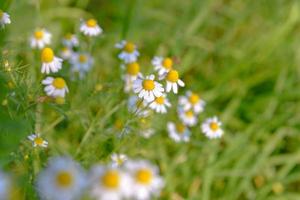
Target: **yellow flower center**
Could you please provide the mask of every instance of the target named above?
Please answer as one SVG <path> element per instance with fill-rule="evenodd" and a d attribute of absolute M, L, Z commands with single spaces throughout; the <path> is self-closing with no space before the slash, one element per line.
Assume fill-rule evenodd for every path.
<path fill-rule="evenodd" d="M 63 89 L 66 85 L 66 83 L 64 79 L 62 78 L 55 78 L 52 83 L 53 86 L 57 89 Z"/>
<path fill-rule="evenodd" d="M 165 58 L 162 63 L 162 64 L 164 67 L 164 68 L 168 69 L 172 69 L 173 62 L 171 58 Z"/>
<path fill-rule="evenodd" d="M 97 25 L 97 21 L 94 19 L 90 19 L 86 21 L 86 24 L 87 26 L 92 28 L 96 26 Z"/>
<path fill-rule="evenodd" d="M 118 165 L 122 165 L 124 162 L 124 160 L 119 157 L 117 159 L 117 163 Z"/>
<path fill-rule="evenodd" d="M 141 169 L 137 171 L 136 174 L 135 179 L 136 177 L 136 181 L 142 184 L 147 185 L 151 183 L 153 176 L 152 172 L 150 170 L 146 169 Z"/>
<path fill-rule="evenodd" d="M 142 84 L 144 89 L 148 91 L 152 91 L 155 87 L 154 81 L 152 80 L 144 80 Z"/>
<path fill-rule="evenodd" d="M 44 34 L 44 32 L 42 31 L 35 31 L 34 35 L 35 39 L 39 40 L 43 38 Z"/>
<path fill-rule="evenodd" d="M 81 63 L 85 63 L 87 60 L 87 56 L 83 55 L 79 55 L 79 62 Z"/>
<path fill-rule="evenodd" d="M 185 128 L 185 127 L 182 123 L 178 123 L 177 125 L 176 123 L 176 129 L 179 134 L 182 134 L 184 132 Z"/>
<path fill-rule="evenodd" d="M 130 53 L 134 52 L 135 48 L 135 45 L 133 43 L 129 42 L 127 42 L 124 47 L 123 50 L 129 53 Z"/>
<path fill-rule="evenodd" d="M 197 104 L 199 102 L 200 98 L 197 94 L 191 94 L 189 98 L 190 103 L 193 105 Z"/>
<path fill-rule="evenodd" d="M 119 185 L 120 179 L 119 174 L 118 172 L 113 170 L 110 170 L 106 172 L 101 178 L 101 180 L 100 180 L 103 185 L 108 188 L 113 189 L 117 188 Z"/>
<path fill-rule="evenodd" d="M 71 39 L 73 35 L 70 33 L 67 34 L 63 37 L 68 40 L 72 40 Z"/>
<path fill-rule="evenodd" d="M 186 111 L 185 114 L 188 118 L 192 118 L 194 115 L 195 114 L 191 111 Z"/>
<path fill-rule="evenodd" d="M 173 82 L 177 82 L 179 78 L 179 75 L 177 71 L 175 70 L 171 70 L 167 75 L 167 77 L 166 77 L 168 81 Z"/>
<path fill-rule="evenodd" d="M 114 127 L 120 130 L 123 128 L 123 122 L 119 119 L 117 119 L 114 124 L 116 126 Z"/>
<path fill-rule="evenodd" d="M 217 131 L 219 129 L 219 125 L 215 122 L 211 122 L 210 124 L 210 128 L 214 131 Z"/>
<path fill-rule="evenodd" d="M 44 140 L 40 137 L 36 137 L 34 140 L 34 143 L 39 146 L 41 146 L 43 144 Z"/>
<path fill-rule="evenodd" d="M 165 100 L 166 99 L 162 96 L 158 97 L 155 99 L 156 104 L 157 103 L 163 105 Z"/>
<path fill-rule="evenodd" d="M 138 74 L 140 70 L 140 67 L 138 63 L 136 62 L 134 62 L 127 65 L 127 73 L 131 75 L 133 75 L 133 76 Z"/>
<path fill-rule="evenodd" d="M 44 48 L 42 51 L 41 58 L 42 62 L 47 63 L 52 62 L 54 58 L 54 53 L 52 49 L 50 48 Z"/>
<path fill-rule="evenodd" d="M 67 171 L 59 171 L 61 172 L 57 173 L 56 178 L 56 182 L 59 187 L 64 188 L 68 188 L 72 186 L 73 184 L 73 177 L 71 173 Z"/>

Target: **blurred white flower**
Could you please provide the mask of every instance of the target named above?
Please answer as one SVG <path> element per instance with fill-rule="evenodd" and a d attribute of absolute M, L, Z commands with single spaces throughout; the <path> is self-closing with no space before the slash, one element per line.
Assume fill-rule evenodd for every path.
<path fill-rule="evenodd" d="M 35 133 L 37 134 L 32 134 L 28 136 L 28 139 L 32 141 L 33 148 L 34 147 L 41 147 L 46 148 L 48 146 L 48 142 L 41 137 L 39 133 Z"/>
<path fill-rule="evenodd" d="M 117 48 L 122 50 L 121 51 L 119 55 L 118 54 L 119 59 L 123 60 L 125 63 L 129 63 L 136 62 L 139 55 L 139 52 L 137 50 L 136 45 L 130 42 L 124 40 L 114 46 Z"/>
<path fill-rule="evenodd" d="M 164 185 L 164 180 L 160 177 L 158 168 L 149 162 L 144 160 L 131 160 L 126 162 L 124 166 L 131 176 L 133 180 L 132 190 L 133 192 L 133 198 L 139 200 L 145 200 L 152 199 L 152 197 L 161 195 L 160 194 L 160 192 Z"/>
<path fill-rule="evenodd" d="M 54 77 L 46 77 L 42 82 L 43 86 L 44 84 L 45 86 L 44 90 L 48 96 L 55 97 L 64 97 L 66 93 L 70 92 L 69 91 L 68 88 L 64 79 L 60 77 L 52 78 Z"/>
<path fill-rule="evenodd" d="M 10 179 L 9 175 L 8 175 L 0 170 L 0 199 L 3 200 L 7 200 L 11 199 L 9 198 L 12 187 L 11 183 L 11 179 Z"/>
<path fill-rule="evenodd" d="M 63 47 L 61 50 L 60 54 L 62 57 L 62 58 L 66 60 L 70 60 L 72 57 L 73 53 L 74 53 L 72 49 L 68 47 Z"/>
<path fill-rule="evenodd" d="M 164 95 L 155 98 L 153 102 L 150 103 L 149 107 L 153 110 L 155 110 L 155 112 L 160 113 L 166 113 L 167 111 L 167 107 L 171 107 L 171 104 L 168 99 L 167 99 L 165 94 L 162 94 Z"/>
<path fill-rule="evenodd" d="M 176 142 L 188 142 L 190 139 L 190 132 L 188 128 L 183 124 L 182 123 L 178 123 L 176 124 L 172 122 L 168 122 L 167 126 L 169 137 L 175 141 Z"/>
<path fill-rule="evenodd" d="M 45 48 L 42 50 L 41 57 L 42 65 L 41 69 L 41 73 L 44 73 L 49 74 L 50 72 L 55 73 L 59 71 L 62 67 L 62 64 L 63 60 L 61 58 L 55 57 L 53 50 L 50 48 Z"/>
<path fill-rule="evenodd" d="M 124 154 L 119 154 L 113 153 L 111 156 L 112 163 L 112 167 L 119 167 L 123 165 L 128 159 L 126 155 Z"/>
<path fill-rule="evenodd" d="M 79 41 L 76 35 L 74 34 L 69 33 L 65 35 L 62 40 L 62 44 L 65 46 L 70 48 L 75 47 L 79 45 Z"/>
<path fill-rule="evenodd" d="M 177 94 L 178 92 L 178 86 L 183 87 L 185 86 L 184 82 L 180 79 L 179 80 L 179 76 L 178 71 L 174 70 L 170 70 L 169 72 L 164 74 L 163 77 L 164 78 L 166 79 L 166 92 L 170 92 L 172 89 L 173 93 Z"/>
<path fill-rule="evenodd" d="M 179 110 L 179 117 L 180 119 L 185 125 L 190 126 L 194 126 L 196 125 L 198 120 L 197 119 L 197 115 L 191 110 L 187 110 L 187 111 L 180 109 Z"/>
<path fill-rule="evenodd" d="M 138 116 L 145 117 L 149 115 L 150 113 L 148 108 L 147 107 L 147 102 L 144 101 L 136 96 L 130 96 L 128 102 L 128 110 L 133 113 L 137 115 Z"/>
<path fill-rule="evenodd" d="M 90 183 L 90 195 L 93 197 L 98 200 L 119 200 L 127 198 L 131 195 L 131 192 L 133 192 L 132 187 L 132 182 L 130 178 L 125 172 L 118 168 L 113 168 L 108 166 L 96 165 L 92 167 L 92 168 L 89 175 Z"/>
<path fill-rule="evenodd" d="M 202 124 L 201 129 L 202 127 L 202 133 L 203 131 L 204 135 L 210 139 L 219 138 L 223 135 L 223 130 L 221 128 L 222 124 L 216 116 L 215 117 L 209 118 L 205 120 Z"/>
<path fill-rule="evenodd" d="M 93 59 L 89 53 L 82 52 L 80 53 L 74 53 L 71 58 L 70 62 L 71 64 L 71 68 L 72 72 L 76 72 L 79 73 L 80 78 L 83 78 L 85 75 L 91 68 L 94 62 Z"/>
<path fill-rule="evenodd" d="M 52 35 L 45 29 L 36 29 L 33 35 L 30 39 L 30 45 L 32 48 L 36 48 L 41 49 L 45 47 L 45 46 L 50 44 L 51 42 Z"/>
<path fill-rule="evenodd" d="M 168 58 L 158 57 L 154 57 L 152 60 L 152 65 L 154 66 L 154 70 L 157 71 L 158 71 L 158 75 L 161 76 L 166 73 L 168 73 L 171 69 L 172 71 L 173 65 L 173 61 L 172 59 L 167 57 Z"/>
<path fill-rule="evenodd" d="M 190 109 L 197 114 L 198 114 L 204 111 L 204 108 L 206 104 L 205 101 L 200 98 L 199 95 L 196 94 L 190 91 L 189 90 L 186 94 L 186 96 L 180 96 L 179 99 L 179 107 L 180 105 L 183 109 L 184 110 L 190 110 Z"/>
<path fill-rule="evenodd" d="M 160 97 L 164 91 L 164 89 L 161 84 L 155 81 L 154 82 L 155 77 L 153 74 L 149 76 L 146 76 L 146 78 L 138 77 L 138 79 L 134 81 L 133 85 L 133 89 L 134 93 L 138 93 L 139 98 L 146 100 L 148 102 L 152 102 L 155 98 L 156 97 Z"/>
<path fill-rule="evenodd" d="M 90 19 L 86 21 L 82 21 L 80 26 L 80 30 L 84 35 L 89 36 L 96 36 L 102 33 L 103 31 L 101 27 L 100 27 L 95 19 Z"/>
<path fill-rule="evenodd" d="M 125 82 L 124 92 L 128 92 L 132 91 L 133 83 L 138 77 L 142 75 L 140 72 L 140 65 L 136 62 L 132 62 L 134 63 L 129 63 L 125 65 L 121 65 L 121 66 L 125 71 L 125 75 L 123 75 L 123 79 Z"/>
<path fill-rule="evenodd" d="M 37 181 L 37 190 L 41 199 L 44 200 L 72 200 L 79 199 L 83 191 L 87 184 L 86 180 L 86 176 L 83 170 L 78 163 L 74 162 L 71 158 L 65 157 L 57 157 L 50 159 L 50 160 L 47 168 L 42 171 L 38 176 Z"/>
<path fill-rule="evenodd" d="M 2 27 L 2 28 L 6 25 L 11 23 L 10 17 L 8 13 L 5 12 L 0 9 L 0 27 Z"/>

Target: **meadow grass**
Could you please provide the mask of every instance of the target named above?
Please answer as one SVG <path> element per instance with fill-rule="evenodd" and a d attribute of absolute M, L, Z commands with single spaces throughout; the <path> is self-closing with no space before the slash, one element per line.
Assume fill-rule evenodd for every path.
<path fill-rule="evenodd" d="M 2 105 L 0 111 L 0 163 L 3 168 L 19 178 L 22 189 L 22 199 L 37 199 L 33 186 L 36 173 L 45 166 L 48 158 L 52 155 L 70 154 L 85 167 L 90 167 L 93 163 L 109 161 L 111 152 L 122 152 L 132 157 L 140 157 L 148 159 L 159 165 L 166 184 L 160 199 L 182 200 L 239 199 L 300 199 L 300 190 L 299 112 L 300 40 L 299 34 L 300 2 L 280 0 L 192 0 L 188 1 L 134 0 L 121 1 L 73 0 L 9 0 L 0 2 L 0 7 L 11 14 L 12 24 L 0 32 L 1 56 L 0 87 L 0 101 Z M 150 139 L 143 139 L 137 134 L 143 125 L 128 113 L 126 103 L 127 95 L 123 93 L 123 84 L 114 44 L 122 39 L 128 39 L 138 44 L 141 55 L 142 72 L 149 73 L 152 69 L 150 61 L 154 55 L 170 55 L 175 57 L 187 89 L 199 92 L 208 104 L 204 113 L 199 116 L 200 121 L 217 113 L 223 123 L 225 132 L 224 137 L 218 140 L 209 140 L 204 137 L 199 125 L 192 129 L 192 137 L 189 143 L 178 144 L 167 138 L 166 123 L 175 119 L 176 109 L 171 109 L 167 115 L 155 115 L 151 121 L 156 133 Z M 94 67 L 84 80 L 68 81 L 70 92 L 64 105 L 57 105 L 53 103 L 39 103 L 39 99 L 43 92 L 39 73 L 40 61 L 38 55 L 28 44 L 28 38 L 36 27 L 47 27 L 53 34 L 54 47 L 59 47 L 60 39 L 65 32 L 78 30 L 79 19 L 94 16 L 104 29 L 104 35 L 86 44 L 82 49 L 92 49 L 95 62 Z M 34 150 L 26 137 L 38 128 L 49 141 L 49 148 L 45 151 Z M 130 131 L 121 138 L 116 136 L 125 128 Z M 64 67 L 62 74 L 68 75 L 68 67 Z M 170 101 L 175 105 L 177 97 L 173 96 Z"/>

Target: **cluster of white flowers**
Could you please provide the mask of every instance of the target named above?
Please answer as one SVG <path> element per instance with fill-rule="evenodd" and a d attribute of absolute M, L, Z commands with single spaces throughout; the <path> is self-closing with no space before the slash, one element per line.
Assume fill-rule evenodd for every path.
<path fill-rule="evenodd" d="M 37 180 L 37 190 L 41 199 L 50 200 L 68 200 L 79 199 L 86 192 L 91 197 L 98 200 L 119 200 L 123 199 L 150 200 L 152 197 L 160 195 L 160 191 L 164 185 L 164 181 L 160 176 L 158 167 L 145 160 L 135 160 L 127 159 L 127 156 L 123 155 L 113 154 L 112 157 L 113 163 L 104 165 L 96 164 L 87 172 L 75 161 L 68 157 L 57 157 L 50 159 L 48 166 L 39 173 Z"/>

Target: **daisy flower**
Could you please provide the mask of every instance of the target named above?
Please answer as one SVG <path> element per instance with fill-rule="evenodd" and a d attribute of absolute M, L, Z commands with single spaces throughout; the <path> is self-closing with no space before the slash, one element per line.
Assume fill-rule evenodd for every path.
<path fill-rule="evenodd" d="M 185 110 L 180 109 L 179 112 L 179 117 L 184 124 L 188 126 L 195 126 L 197 122 L 197 115 L 191 110 L 183 111 Z"/>
<path fill-rule="evenodd" d="M 134 63 L 129 63 L 125 65 L 122 65 L 122 68 L 126 70 L 126 72 L 123 78 L 125 82 L 125 86 L 124 91 L 127 92 L 131 91 L 132 89 L 133 81 L 134 81 L 139 77 L 137 76 L 141 76 L 140 69 L 140 65 L 136 62 L 132 62 Z"/>
<path fill-rule="evenodd" d="M 60 77 L 52 78 L 54 77 L 46 77 L 42 82 L 43 86 L 44 84 L 45 86 L 44 90 L 48 96 L 55 97 L 64 97 L 66 93 L 70 92 L 69 91 L 68 88 L 64 79 Z"/>
<path fill-rule="evenodd" d="M 134 81 L 133 85 L 133 89 L 134 93 L 138 93 L 139 98 L 143 99 L 149 102 L 153 101 L 156 98 L 154 97 L 158 97 L 162 96 L 162 92 L 164 92 L 164 89 L 161 84 L 155 81 L 154 82 L 155 77 L 153 74 L 149 76 L 146 76 L 146 78 L 140 77 L 138 77 L 138 79 Z"/>
<path fill-rule="evenodd" d="M 192 109 L 196 114 L 200 113 L 204 111 L 204 108 L 206 104 L 205 101 L 200 98 L 200 96 L 190 91 L 189 90 L 186 94 L 186 96 L 183 96 L 179 97 L 179 105 L 183 107 L 184 110 L 188 110 Z"/>
<path fill-rule="evenodd" d="M 78 163 L 74 162 L 71 158 L 65 157 L 55 157 L 50 160 L 48 167 L 41 172 L 38 176 L 37 181 L 37 190 L 41 199 L 46 200 L 67 200 L 80 199 L 81 193 L 82 195 L 82 191 L 86 186 L 86 176 L 83 170 Z"/>
<path fill-rule="evenodd" d="M 176 142 L 188 142 L 190 139 L 190 132 L 186 126 L 184 124 L 180 123 L 174 124 L 176 123 L 170 122 L 167 125 L 168 133 L 170 138 L 174 140 Z"/>
<path fill-rule="evenodd" d="M 90 54 L 81 52 L 82 53 L 74 53 L 71 58 L 70 61 L 70 62 L 72 66 L 72 71 L 74 72 L 78 72 L 80 76 L 80 78 L 83 78 L 85 74 L 89 71 L 94 62 L 93 59 Z"/>
<path fill-rule="evenodd" d="M 138 200 L 148 200 L 152 199 L 153 196 L 159 196 L 161 190 L 164 185 L 164 180 L 160 177 L 158 168 L 150 163 L 150 162 L 142 160 L 138 160 L 136 161 L 129 161 L 124 164 L 125 168 L 129 173 L 131 176 L 133 180 L 132 191 L 134 191 L 133 193 L 133 197 Z"/>
<path fill-rule="evenodd" d="M 75 47 L 79 45 L 79 41 L 76 35 L 74 34 L 69 33 L 67 34 L 66 34 L 62 40 L 62 44 L 65 46 L 70 48 Z"/>
<path fill-rule="evenodd" d="M 73 50 L 70 48 L 65 46 L 65 47 L 62 48 L 60 54 L 63 59 L 67 60 L 71 59 L 71 58 L 73 54 Z"/>
<path fill-rule="evenodd" d="M 105 166 L 97 165 L 91 168 L 90 176 L 89 176 L 91 181 L 90 186 L 90 195 L 96 199 L 99 200 L 120 200 L 126 198 L 128 198 L 131 194 L 132 190 L 131 189 L 131 181 L 130 176 L 129 176 L 119 168 L 112 168 L 108 166 Z"/>
<path fill-rule="evenodd" d="M 165 107 L 171 107 L 171 104 L 168 99 L 167 99 L 165 94 L 162 94 L 164 95 L 155 98 L 153 102 L 150 103 L 149 107 L 153 110 L 155 110 L 155 112 L 160 113 L 165 113 L 167 112 L 167 108 Z"/>
<path fill-rule="evenodd" d="M 100 27 L 95 19 L 90 19 L 86 21 L 82 21 L 80 26 L 80 30 L 84 35 L 89 36 L 96 36 L 102 33 L 103 31 L 101 27 Z"/>
<path fill-rule="evenodd" d="M 124 154 L 119 154 L 113 153 L 111 156 L 112 163 L 112 167 L 119 167 L 123 165 L 124 163 L 124 162 L 128 160 L 127 156 Z"/>
<path fill-rule="evenodd" d="M 150 128 L 145 128 L 143 129 L 138 133 L 141 135 L 141 136 L 147 139 L 154 135 L 155 132 L 154 129 Z"/>
<path fill-rule="evenodd" d="M 8 175 L 0 170 L 0 198 L 4 200 L 7 200 L 11 198 L 9 198 L 12 187 L 11 189 L 11 181 Z"/>
<path fill-rule="evenodd" d="M 171 69 L 172 71 L 173 65 L 173 61 L 172 59 L 167 57 L 168 58 L 158 57 L 154 57 L 152 60 L 152 65 L 153 65 L 155 70 L 158 71 L 158 75 L 161 76 L 166 73 L 168 73 Z"/>
<path fill-rule="evenodd" d="M 55 57 L 53 50 L 50 48 L 45 48 L 42 50 L 41 57 L 42 65 L 41 69 L 41 73 L 44 73 L 49 74 L 51 72 L 55 73 L 59 71 L 62 67 L 62 64 L 63 60 L 61 58 Z"/>
<path fill-rule="evenodd" d="M 166 92 L 170 92 L 172 90 L 176 95 L 178 92 L 178 86 L 183 87 L 185 86 L 184 82 L 180 79 L 179 80 L 179 76 L 178 71 L 174 70 L 170 70 L 169 72 L 164 75 L 164 79 L 165 78 L 167 83 L 166 86 Z"/>
<path fill-rule="evenodd" d="M 209 118 L 205 120 L 202 124 L 201 129 L 202 127 L 202 133 L 203 131 L 204 135 L 210 139 L 219 138 L 223 135 L 223 130 L 221 128 L 222 124 L 216 116 L 215 117 Z"/>
<path fill-rule="evenodd" d="M 136 96 L 130 96 L 128 102 L 128 108 L 130 112 L 134 113 L 139 116 L 145 117 L 149 115 L 150 114 L 148 109 L 147 108 L 147 103 L 141 99 L 140 99 Z"/>
<path fill-rule="evenodd" d="M 139 56 L 139 52 L 137 50 L 136 45 L 130 42 L 124 40 L 114 46 L 117 47 L 115 48 L 121 49 L 121 53 L 118 55 L 119 59 L 123 60 L 126 63 L 131 63 L 136 61 L 138 56 Z"/>
<path fill-rule="evenodd" d="M 37 48 L 41 49 L 45 47 L 45 46 L 50 44 L 51 42 L 51 38 L 52 36 L 47 30 L 43 29 L 36 29 L 36 30 L 33 35 L 30 39 L 30 44 L 32 48 Z"/>
<path fill-rule="evenodd" d="M 41 147 L 46 148 L 48 146 L 48 142 L 41 137 L 39 133 L 35 134 L 32 134 L 28 136 L 28 139 L 32 141 L 32 143 L 33 147 Z"/>
<path fill-rule="evenodd" d="M 0 9 L 0 27 L 4 28 L 3 27 L 7 24 L 10 24 L 11 22 L 9 14 L 5 12 Z"/>

